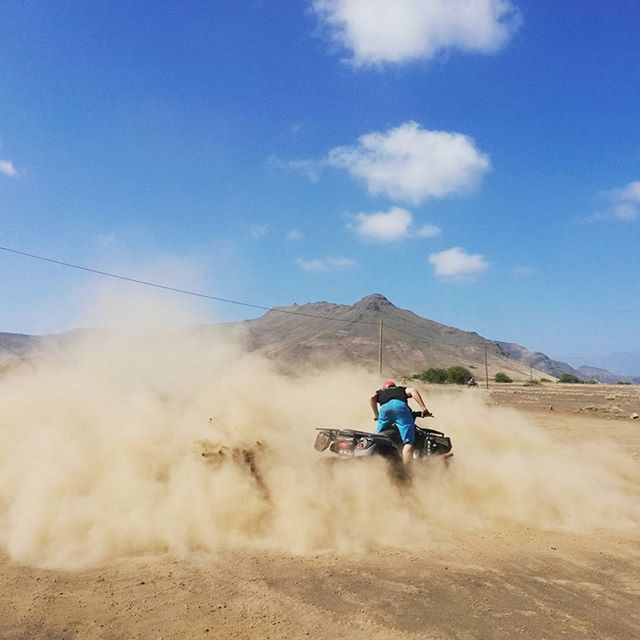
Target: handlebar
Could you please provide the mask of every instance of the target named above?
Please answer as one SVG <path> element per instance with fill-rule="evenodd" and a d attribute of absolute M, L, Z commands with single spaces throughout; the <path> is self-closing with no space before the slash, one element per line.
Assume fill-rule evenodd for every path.
<path fill-rule="evenodd" d="M 429 412 L 428 410 L 426 414 L 425 413 L 424 415 L 422 411 L 412 411 L 412 416 L 414 419 L 419 418 L 431 418 L 435 417 L 433 413 Z M 375 416 L 372 420 L 376 421 L 379 419 Z"/>

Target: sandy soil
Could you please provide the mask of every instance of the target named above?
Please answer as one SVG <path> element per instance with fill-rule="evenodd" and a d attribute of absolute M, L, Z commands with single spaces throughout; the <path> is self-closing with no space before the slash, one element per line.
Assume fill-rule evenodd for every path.
<path fill-rule="evenodd" d="M 640 549 L 637 530 L 604 530 L 580 534 L 538 530 L 506 522 L 498 529 L 454 532 L 446 543 L 427 552 L 389 550 L 360 555 L 345 555 L 332 552 L 297 555 L 255 550 L 192 554 L 184 558 L 161 555 L 123 559 L 94 568 L 71 572 L 45 570 L 19 565 L 4 554 L 0 555 L 0 638 L 7 640 L 135 639 L 234 638 L 392 638 L 542 640 L 594 638 L 628 640 L 640 637 Z M 597 387 L 563 388 L 555 386 L 501 388 L 484 395 L 488 403 L 512 404 L 529 415 L 541 429 L 568 443 L 614 438 L 635 457 L 640 459 L 640 422 L 627 417 L 638 405 L 638 388 Z M 620 412 L 600 410 L 611 405 L 621 408 Z M 626 419 L 611 420 L 617 414 Z"/>
<path fill-rule="evenodd" d="M 584 414 L 611 419 L 628 420 L 634 414 L 640 414 L 640 385 L 603 385 L 541 383 L 531 386 L 520 384 L 492 384 L 489 390 L 491 400 L 496 404 L 503 404 L 530 411 L 552 411 L 566 413 Z"/>

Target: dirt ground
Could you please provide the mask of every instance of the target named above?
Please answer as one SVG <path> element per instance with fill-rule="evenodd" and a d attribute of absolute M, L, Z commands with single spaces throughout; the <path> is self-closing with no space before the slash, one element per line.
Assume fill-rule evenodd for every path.
<path fill-rule="evenodd" d="M 552 411 L 564 413 L 583 414 L 612 419 L 629 420 L 633 414 L 640 414 L 640 385 L 572 384 L 541 383 L 530 386 L 521 384 L 498 384 L 492 383 L 489 390 L 491 400 L 497 404 L 503 404 L 530 411 Z"/>
<path fill-rule="evenodd" d="M 266 551 L 202 553 L 180 558 L 165 555 L 130 558 L 75 572 L 50 571 L 23 566 L 0 554 L 0 637 L 4 640 L 139 639 L 232 638 L 391 638 L 451 640 L 640 639 L 640 551 L 638 531 L 592 531 L 583 534 L 536 530 L 506 522 L 500 530 L 455 532 L 447 544 L 428 552 L 386 550 L 355 556 L 328 552 L 294 555 Z M 528 414 L 541 428 L 568 443 L 613 438 L 636 459 L 640 459 L 640 421 L 628 417 L 640 407 L 639 387 L 553 385 L 532 387 L 506 385 L 493 390 L 465 390 L 483 395 L 489 404 L 511 405 Z"/>

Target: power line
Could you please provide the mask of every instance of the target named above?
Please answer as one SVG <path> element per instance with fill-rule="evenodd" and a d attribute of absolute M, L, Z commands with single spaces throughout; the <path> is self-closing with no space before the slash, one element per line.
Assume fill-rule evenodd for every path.
<path fill-rule="evenodd" d="M 352 319 L 338 318 L 265 306 L 217 297 L 211 295 L 134 278 L 79 265 L 2 246 L 0 246 L 0 250 L 5 252 L 91 273 L 141 285 L 182 294 L 230 304 L 279 313 L 331 321 L 372 326 L 380 325 L 379 369 L 382 370 L 382 318 L 376 322 Z M 427 343 L 431 342 L 443 346 L 453 346 L 458 347 L 462 345 L 447 342 L 433 338 L 428 338 L 399 328 L 389 323 L 386 328 L 414 338 L 416 342 Z M 408 323 L 420 329 L 425 330 L 416 322 L 403 318 L 403 322 Z M 487 348 L 485 344 L 485 361 L 487 353 Z"/>
<path fill-rule="evenodd" d="M 338 318 L 282 309 L 274 307 L 269 307 L 228 299 L 217 297 L 202 293 L 143 280 L 99 270 L 22 251 L 0 246 L 0 250 L 10 253 L 55 264 L 125 281 L 155 288 L 197 297 L 251 308 L 280 313 L 334 321 L 341 322 L 368 325 L 377 325 L 376 322 Z"/>
<path fill-rule="evenodd" d="M 372 326 L 380 324 L 377 322 L 340 318 L 283 309 L 217 297 L 202 293 L 129 277 L 79 265 L 6 247 L 0 245 L 0 250 L 10 253 L 62 266 L 138 284 L 155 288 L 225 303 L 238 305 L 261 310 L 331 321 Z M 433 338 L 427 338 L 407 331 L 390 324 L 388 328 L 416 339 L 419 342 L 431 342 L 448 346 L 461 346 L 456 344 L 447 342 Z M 403 318 L 402 322 L 407 322 L 419 328 L 424 329 L 416 322 Z"/>
<path fill-rule="evenodd" d="M 327 316 L 258 305 L 214 296 L 202 293 L 152 282 L 112 273 L 59 260 L 1 246 L 0 250 L 10 253 L 58 265 L 76 269 L 141 285 L 225 303 L 285 314 L 339 322 L 372 326 L 379 326 L 379 322 L 368 321 L 353 319 L 338 318 Z M 386 324 L 387 328 L 414 338 L 416 342 L 429 343 L 429 342 L 444 346 L 452 346 L 456 347 L 461 345 L 439 340 L 435 338 L 428 338 L 399 328 L 391 324 Z M 401 320 L 424 330 L 417 322 L 404 318 Z"/>

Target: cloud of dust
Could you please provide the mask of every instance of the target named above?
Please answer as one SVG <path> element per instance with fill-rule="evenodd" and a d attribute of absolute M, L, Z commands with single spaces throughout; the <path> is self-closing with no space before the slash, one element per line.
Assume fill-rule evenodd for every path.
<path fill-rule="evenodd" d="M 327 373 L 290 378 L 278 375 L 267 359 L 244 351 L 238 342 L 212 331 L 110 332 L 79 340 L 70 350 L 17 367 L 0 377 L 0 545 L 17 561 L 46 567 L 76 568 L 127 555 L 169 552 L 180 555 L 195 550 L 262 548 L 296 552 L 434 544 L 453 530 L 479 527 L 496 528 L 506 522 L 536 528 L 579 530 L 631 525 L 640 521 L 637 496 L 629 489 L 638 466 L 621 451 L 607 445 L 570 446 L 557 442 L 515 412 L 485 405 L 472 394 L 436 396 L 428 403 L 440 419 L 432 426 L 445 430 L 454 439 L 455 463 L 449 468 L 416 469 L 412 486 L 398 487 L 389 478 L 383 462 L 323 464 L 313 446 L 315 427 L 338 426 L 374 430 L 368 399 L 377 382 L 374 375 L 346 367 Z M 253 459 L 241 453 L 243 447 L 255 452 Z"/>

